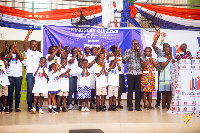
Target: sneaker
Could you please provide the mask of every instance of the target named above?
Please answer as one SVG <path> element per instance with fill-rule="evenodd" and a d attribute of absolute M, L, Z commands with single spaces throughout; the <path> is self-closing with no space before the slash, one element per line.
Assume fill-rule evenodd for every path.
<path fill-rule="evenodd" d="M 55 110 L 58 110 L 56 108 L 52 108 L 52 112 L 55 113 L 59 113 Z"/>
<path fill-rule="evenodd" d="M 112 111 L 112 106 L 109 106 L 108 111 Z"/>
<path fill-rule="evenodd" d="M 57 107 L 56 112 L 60 112 L 60 107 Z"/>
<path fill-rule="evenodd" d="M 13 109 L 11 108 L 9 108 L 9 112 L 13 112 Z"/>
<path fill-rule="evenodd" d="M 85 108 L 83 107 L 82 106 L 81 112 L 85 112 Z"/>
<path fill-rule="evenodd" d="M 67 110 L 64 106 L 62 109 L 62 112 L 67 112 Z"/>
<path fill-rule="evenodd" d="M 96 108 L 96 112 L 100 112 L 100 107 L 98 105 Z"/>
<path fill-rule="evenodd" d="M 30 110 L 32 111 L 30 112 L 35 113 L 36 112 L 36 108 L 34 108 Z"/>
<path fill-rule="evenodd" d="M 28 107 L 28 111 L 31 112 L 31 108 L 33 107 Z"/>
<path fill-rule="evenodd" d="M 90 110 L 86 107 L 85 106 L 85 111 L 88 112 L 90 112 Z"/>
<path fill-rule="evenodd" d="M 49 108 L 49 113 L 52 113 L 52 108 Z"/>
<path fill-rule="evenodd" d="M 77 104 L 75 104 L 73 108 L 76 110 L 78 110 L 79 109 Z"/>
<path fill-rule="evenodd" d="M 72 104 L 70 104 L 68 110 L 72 110 L 73 107 Z"/>
<path fill-rule="evenodd" d="M 81 111 L 82 107 L 83 106 L 79 106 L 79 111 Z"/>
<path fill-rule="evenodd" d="M 44 114 L 44 110 L 43 112 L 42 108 L 39 109 L 39 114 Z"/>
<path fill-rule="evenodd" d="M 0 105 L 0 113 L 3 109 Z"/>
<path fill-rule="evenodd" d="M 4 113 L 6 114 L 10 113 L 9 112 L 8 108 L 6 107 L 5 106 Z"/>
<path fill-rule="evenodd" d="M 15 112 L 21 112 L 21 111 L 18 107 L 17 109 L 16 107 Z"/>

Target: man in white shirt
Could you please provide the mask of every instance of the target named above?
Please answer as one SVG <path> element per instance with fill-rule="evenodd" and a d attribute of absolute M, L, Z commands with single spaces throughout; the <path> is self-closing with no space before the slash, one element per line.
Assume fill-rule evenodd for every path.
<path fill-rule="evenodd" d="M 37 42 L 35 40 L 31 40 L 30 45 L 30 49 L 28 45 L 28 40 L 30 35 L 33 31 L 34 30 L 30 29 L 29 28 L 28 33 L 24 41 L 24 50 L 27 58 L 26 67 L 26 72 L 27 88 L 27 98 L 28 110 L 29 112 L 32 108 L 33 99 L 33 95 L 32 93 L 33 87 L 35 83 L 35 79 L 33 74 L 34 74 L 37 69 L 37 68 L 39 64 L 40 58 L 43 56 L 41 52 L 37 51 Z"/>

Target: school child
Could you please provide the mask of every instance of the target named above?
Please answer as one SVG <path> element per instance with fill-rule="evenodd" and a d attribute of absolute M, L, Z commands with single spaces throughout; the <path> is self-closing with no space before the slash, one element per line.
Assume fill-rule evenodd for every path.
<path fill-rule="evenodd" d="M 119 84 L 118 99 L 118 103 L 117 108 L 119 108 L 123 109 L 123 107 L 121 103 L 121 97 L 122 93 L 126 93 L 125 79 L 124 74 L 124 64 L 126 64 L 126 62 L 123 57 L 121 50 L 121 49 L 118 48 L 118 45 L 114 46 L 116 45 L 114 45 L 110 47 L 110 49 L 112 52 L 109 58 L 109 62 L 110 61 L 115 59 L 115 56 L 117 56 L 118 63 L 120 64 L 121 70 L 120 72 L 119 70 Z"/>
<path fill-rule="evenodd" d="M 115 59 L 110 61 L 110 68 L 107 70 L 109 71 L 108 78 L 108 92 L 109 102 L 109 106 L 108 111 L 118 111 L 116 107 L 116 97 L 118 96 L 119 82 L 119 72 L 121 69 L 120 65 L 117 60 L 117 57 L 115 57 Z"/>
<path fill-rule="evenodd" d="M 63 103 L 62 112 L 66 112 L 67 111 L 66 106 L 66 97 L 68 96 L 69 88 L 69 81 L 70 73 L 71 69 L 69 68 L 67 64 L 67 60 L 66 58 L 62 58 L 61 61 L 61 68 L 59 78 L 60 76 L 60 91 L 56 94 L 58 95 L 57 108 L 57 112 L 60 112 L 60 104 L 61 98 L 63 98 L 62 101 Z"/>
<path fill-rule="evenodd" d="M 155 69 L 153 69 L 158 67 L 156 60 L 152 58 L 152 49 L 150 47 L 146 47 L 144 51 L 145 53 L 146 59 L 146 63 L 141 62 L 143 73 L 142 72 L 141 83 L 141 91 L 144 93 L 142 93 L 144 105 L 144 109 L 153 109 L 152 105 L 151 107 L 152 99 L 152 92 L 155 91 Z M 146 99 L 146 95 L 148 95 L 149 106 L 147 106 Z"/>
<path fill-rule="evenodd" d="M 8 114 L 9 113 L 7 105 L 6 106 L 7 102 L 8 90 L 8 85 L 10 85 L 10 83 L 8 79 L 8 77 L 6 71 L 6 65 L 7 65 L 5 61 L 3 59 L 2 61 L 1 55 L 0 53 L 0 112 L 3 111 L 4 111 L 5 114 Z M 1 99 L 3 99 L 3 109 L 1 106 Z"/>
<path fill-rule="evenodd" d="M 89 75 L 90 75 L 89 71 L 87 67 L 88 67 L 88 60 L 86 59 L 82 59 L 82 67 L 78 67 L 77 70 L 77 75 L 79 79 L 78 90 L 77 95 L 77 99 L 81 100 L 80 101 L 80 104 L 82 108 L 81 107 L 81 112 L 90 112 L 90 110 L 88 108 L 88 99 L 91 98 L 91 92 L 90 83 L 90 79 Z M 85 107 L 84 104 L 84 100 L 85 102 Z"/>
<path fill-rule="evenodd" d="M 55 61 L 56 63 L 52 63 L 49 67 L 49 75 L 48 90 L 48 99 L 49 109 L 49 113 L 54 112 L 52 113 L 56 113 L 56 101 L 55 96 L 56 94 L 60 88 L 60 81 L 59 77 L 60 75 L 59 70 L 60 72 L 60 66 L 57 62 L 57 60 Z M 51 98 L 53 103 L 53 109 L 51 103 L 51 102 Z"/>
<path fill-rule="evenodd" d="M 48 70 L 45 66 L 46 64 L 46 59 L 45 57 L 41 57 L 40 60 L 39 65 L 34 75 L 35 79 L 35 82 L 32 93 L 34 94 L 34 104 L 32 109 L 31 110 L 32 113 L 35 113 L 36 111 L 36 107 L 38 96 L 40 100 L 40 107 L 39 112 L 40 114 L 44 114 L 44 110 L 43 112 L 42 108 L 44 100 L 44 96 L 46 96 L 48 92 L 47 82 Z"/>
<path fill-rule="evenodd" d="M 97 64 L 99 64 L 95 67 L 96 81 L 96 99 L 97 103 L 96 101 L 97 105 L 96 110 L 97 112 L 102 111 L 104 112 L 105 111 L 105 107 L 104 109 L 103 106 L 105 102 L 105 95 L 107 95 L 107 89 L 106 91 L 107 83 L 107 79 L 108 73 L 105 67 L 105 63 L 102 58 L 98 57 L 96 60 Z M 100 105 L 100 95 L 101 97 L 101 108 Z"/>
<path fill-rule="evenodd" d="M 166 108 L 166 104 L 165 104 L 167 101 L 167 109 L 169 112 L 170 106 L 170 105 L 172 97 L 171 80 L 170 66 L 175 62 L 173 58 L 172 53 L 170 50 L 170 47 L 165 47 L 164 50 L 164 56 L 158 58 L 158 62 L 162 68 L 159 79 L 159 90 L 162 94 L 162 109 Z"/>

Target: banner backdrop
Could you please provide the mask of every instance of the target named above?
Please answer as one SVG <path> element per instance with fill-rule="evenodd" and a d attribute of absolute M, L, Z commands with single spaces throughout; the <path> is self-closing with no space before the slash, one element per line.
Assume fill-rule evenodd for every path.
<path fill-rule="evenodd" d="M 105 47 L 110 53 L 110 46 L 118 44 L 119 48 L 122 48 L 122 54 L 127 49 L 131 47 L 131 42 L 133 39 L 137 39 L 141 45 L 142 47 L 142 52 L 146 45 L 142 30 L 140 29 L 119 29 L 97 28 L 89 28 L 83 27 L 79 28 L 66 26 L 50 26 L 44 25 L 43 28 L 43 55 L 46 56 L 48 49 L 51 45 L 58 45 L 60 41 L 61 43 L 62 48 L 64 48 L 64 46 L 70 46 L 71 48 L 75 47 L 84 48 L 84 46 L 89 45 L 97 45 L 99 46 L 103 41 L 105 46 Z"/>

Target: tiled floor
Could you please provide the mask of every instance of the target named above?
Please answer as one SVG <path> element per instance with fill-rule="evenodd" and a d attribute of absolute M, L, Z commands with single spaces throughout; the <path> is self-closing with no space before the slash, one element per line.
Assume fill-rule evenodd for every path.
<path fill-rule="evenodd" d="M 117 111 L 96 112 L 94 109 L 89 112 L 81 112 L 77 110 L 71 110 L 67 112 L 63 113 L 63 112 L 56 114 L 52 114 L 48 113 L 47 101 L 45 101 L 43 108 L 46 114 L 38 114 L 40 113 L 33 114 L 27 111 L 27 106 L 26 101 L 21 101 L 20 108 L 23 111 L 20 113 L 15 113 L 15 112 L 8 114 L 3 114 L 5 113 L 0 114 L 0 132 L 34 132 L 34 133 L 39 132 L 68 132 L 72 129 L 100 129 L 106 133 L 131 133 L 136 132 L 134 133 L 142 132 L 147 133 L 154 132 L 159 133 L 171 132 L 169 133 L 176 132 L 174 133 L 182 132 L 195 133 L 200 133 L 200 119 L 199 114 L 195 114 L 191 116 L 191 121 L 187 124 L 184 123 L 182 119 L 182 114 L 168 114 L 166 110 L 162 110 L 160 107 L 155 109 L 149 110 L 143 110 L 139 112 L 135 111 L 127 111 L 126 104 L 126 100 L 123 100 L 122 103 L 124 105 L 124 109 L 120 109 Z M 108 105 L 108 101 L 106 101 L 106 105 Z M 155 105 L 155 101 L 153 101 L 153 105 Z"/>

